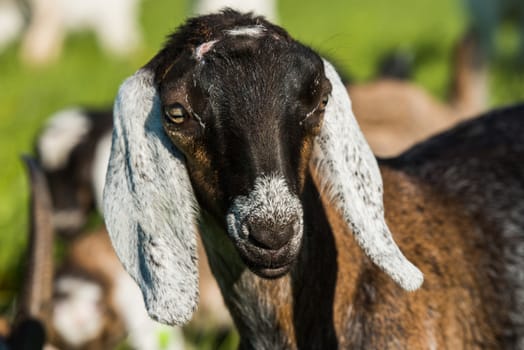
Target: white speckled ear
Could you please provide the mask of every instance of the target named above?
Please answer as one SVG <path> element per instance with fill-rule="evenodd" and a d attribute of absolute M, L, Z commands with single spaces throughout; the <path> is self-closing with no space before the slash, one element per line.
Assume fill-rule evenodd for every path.
<path fill-rule="evenodd" d="M 315 168 L 316 180 L 321 187 L 321 191 L 338 209 L 353 232 L 357 242 L 369 258 L 403 288 L 410 291 L 419 288 L 424 280 L 420 270 L 407 260 L 394 241 L 384 217 L 382 180 L 377 162 L 358 125 L 351 109 L 351 103 L 346 89 L 332 65 L 324 60 L 325 73 L 332 85 L 332 93 L 326 109 L 322 130 L 316 141 L 312 159 L 310 165 Z"/>
<path fill-rule="evenodd" d="M 195 229 L 196 203 L 183 158 L 164 133 L 161 122 L 161 109 L 159 97 L 154 84 L 154 74 L 150 70 L 141 69 L 123 83 L 116 99 L 114 109 L 114 127 L 111 152 L 104 191 L 104 212 L 105 220 L 115 251 L 127 271 L 135 280 L 141 289 L 148 312 L 153 319 L 166 324 L 182 324 L 188 321 L 196 308 L 198 297 L 198 276 Z"/>

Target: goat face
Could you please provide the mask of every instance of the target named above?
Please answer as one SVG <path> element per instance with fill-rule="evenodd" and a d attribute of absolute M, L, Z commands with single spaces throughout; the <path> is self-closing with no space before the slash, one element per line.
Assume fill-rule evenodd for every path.
<path fill-rule="evenodd" d="M 226 10 L 220 14 L 194 18 L 172 35 L 165 48 L 144 67 L 122 85 L 115 103 L 113 141 L 104 194 L 104 210 L 107 227 L 119 259 L 141 287 L 150 317 L 165 323 L 180 324 L 188 320 L 196 306 L 198 286 L 194 229 L 197 203 L 223 225 L 245 264 L 261 277 L 277 277 L 288 271 L 299 252 L 303 228 L 301 197 L 306 175 L 310 168 L 321 193 L 341 214 L 365 253 L 400 285 L 409 291 L 418 288 L 422 282 L 422 274 L 402 254 L 394 242 L 383 217 L 382 183 L 378 166 L 354 119 L 346 90 L 332 66 L 312 51 L 289 37 L 286 32 L 261 18 Z"/>
<path fill-rule="evenodd" d="M 325 75 L 321 58 L 312 51 L 295 42 L 267 36 L 236 36 L 230 35 L 217 42 L 203 43 L 194 50 L 197 54 L 189 52 L 178 60 L 190 62 L 182 73 L 171 68 L 159 85 L 161 104 L 164 112 L 162 118 L 165 131 L 177 148 L 184 154 L 192 183 L 201 207 L 213 213 L 228 229 L 228 233 L 246 265 L 263 277 L 276 277 L 286 272 L 298 253 L 302 234 L 302 210 L 299 198 L 303 186 L 314 137 L 319 132 L 325 106 L 331 87 Z M 259 52 L 267 53 L 260 57 Z"/>

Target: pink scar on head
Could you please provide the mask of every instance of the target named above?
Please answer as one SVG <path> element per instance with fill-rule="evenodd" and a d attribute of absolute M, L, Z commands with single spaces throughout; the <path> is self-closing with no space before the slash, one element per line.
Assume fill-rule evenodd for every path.
<path fill-rule="evenodd" d="M 210 50 L 211 50 L 214 45 L 219 41 L 217 40 L 213 40 L 204 43 L 198 46 L 195 50 L 195 58 L 196 56 L 197 60 L 201 60 L 206 53 Z"/>

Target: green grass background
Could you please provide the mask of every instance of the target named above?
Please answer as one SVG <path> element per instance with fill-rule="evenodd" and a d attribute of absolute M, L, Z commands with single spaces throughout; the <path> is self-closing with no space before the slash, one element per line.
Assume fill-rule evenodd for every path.
<path fill-rule="evenodd" d="M 36 69 L 25 66 L 18 59 L 19 42 L 0 54 L 0 305 L 5 311 L 16 289 L 27 235 L 27 208 L 28 190 L 19 155 L 32 152 L 34 136 L 42 126 L 47 116 L 58 109 L 73 105 L 103 107 L 111 104 L 119 84 L 152 56 L 160 47 L 166 35 L 180 24 L 187 12 L 187 5 L 185 0 L 143 0 L 141 22 L 143 27 L 144 43 L 141 50 L 124 61 L 105 56 L 99 49 L 94 36 L 89 33 L 79 33 L 67 38 L 62 56 L 57 62 L 45 68 Z M 280 23 L 295 37 L 333 59 L 358 82 L 372 78 L 379 60 L 387 52 L 393 49 L 407 50 L 415 54 L 414 80 L 439 98 L 444 100 L 449 82 L 451 48 L 467 26 L 467 19 L 460 0 L 338 0 L 330 1 L 280 0 L 279 5 Z M 524 98 L 523 74 L 516 74 L 506 63 L 518 41 L 510 29 L 504 28 L 500 35 L 502 52 L 492 67 L 490 105 L 510 103 Z"/>

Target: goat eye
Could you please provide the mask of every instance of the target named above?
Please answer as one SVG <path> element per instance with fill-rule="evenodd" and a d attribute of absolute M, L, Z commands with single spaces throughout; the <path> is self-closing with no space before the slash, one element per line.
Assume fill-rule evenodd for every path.
<path fill-rule="evenodd" d="M 176 124 L 182 124 L 187 118 L 187 113 L 183 106 L 179 104 L 175 104 L 173 105 L 167 106 L 164 111 L 165 115 L 169 121 L 170 121 Z"/>
<path fill-rule="evenodd" d="M 329 95 L 326 94 L 322 99 L 319 105 L 319 109 L 320 111 L 324 111 L 326 107 L 329 100 Z"/>

